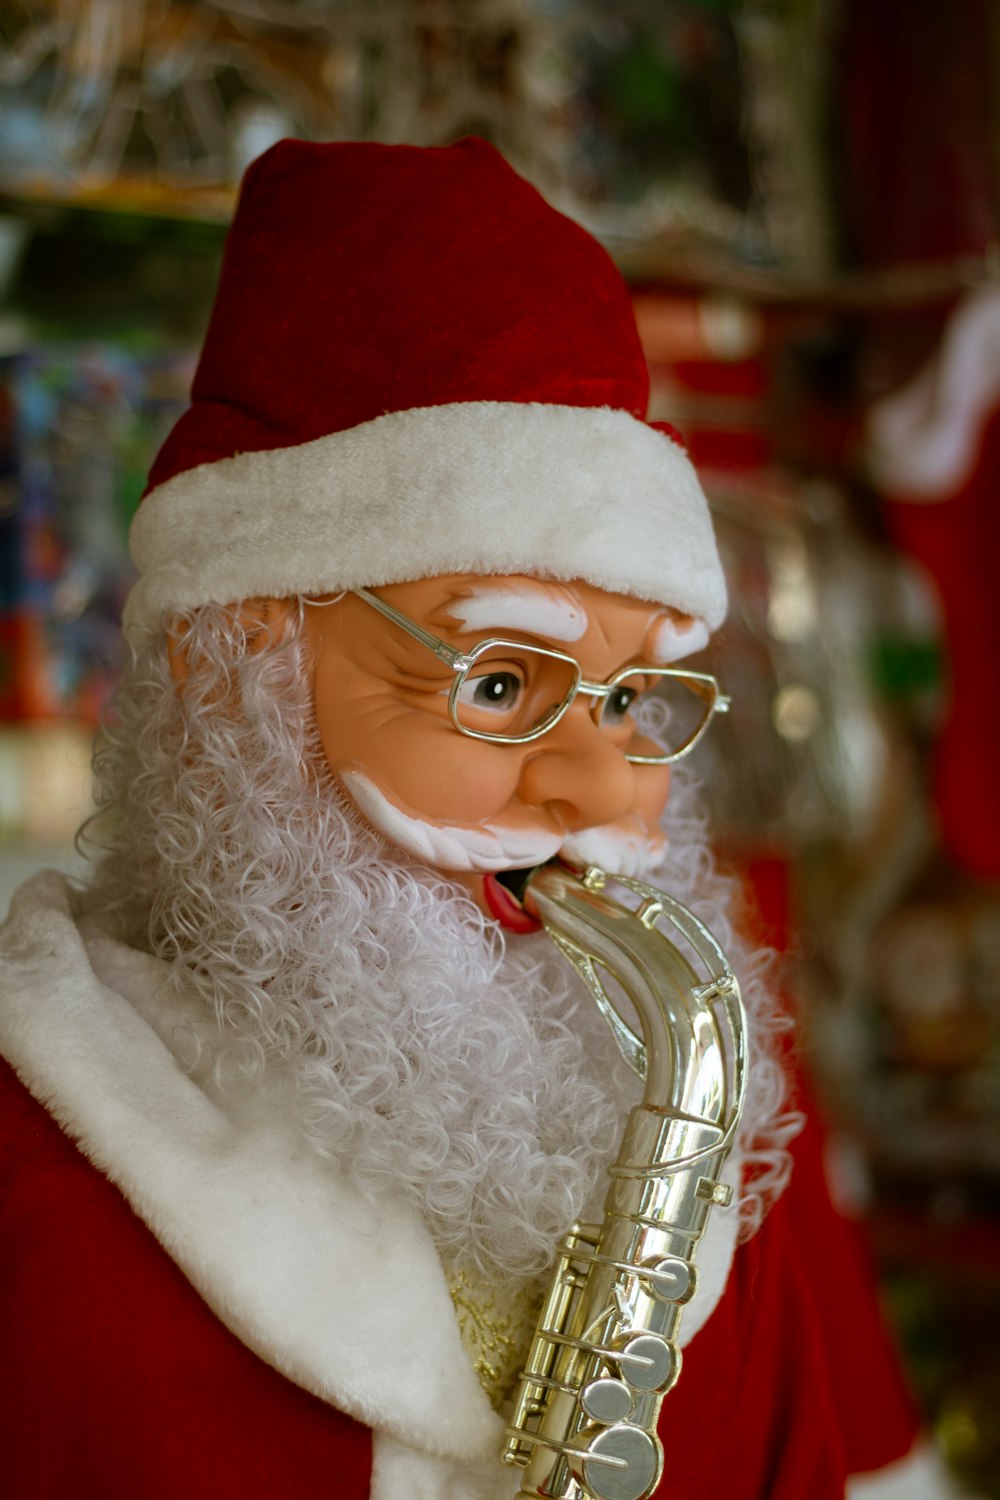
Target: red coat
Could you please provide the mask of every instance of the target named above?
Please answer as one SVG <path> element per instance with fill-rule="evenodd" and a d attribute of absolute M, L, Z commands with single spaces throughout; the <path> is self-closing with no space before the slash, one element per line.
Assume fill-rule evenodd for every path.
<path fill-rule="evenodd" d="M 5 1346 L 0 1381 L 0 1473 L 5 1500 L 321 1500 L 368 1500 L 371 1433 L 271 1369 L 219 1322 L 118 1191 L 84 1156 L 4 1064 L 0 1076 L 0 1318 Z M 662 1500 L 842 1500 L 846 1475 L 878 1468 L 908 1452 L 918 1427 L 874 1311 L 867 1269 L 848 1228 L 834 1216 L 821 1187 L 813 1139 L 803 1141 L 795 1184 L 752 1242 L 739 1251 L 721 1304 L 686 1352 L 680 1383 L 664 1402 L 660 1429 L 666 1456 Z"/>

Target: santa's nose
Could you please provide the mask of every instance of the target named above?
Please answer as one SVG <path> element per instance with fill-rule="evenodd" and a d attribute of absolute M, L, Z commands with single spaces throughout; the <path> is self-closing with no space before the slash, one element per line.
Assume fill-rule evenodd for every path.
<path fill-rule="evenodd" d="M 556 817 L 567 831 L 613 822 L 632 810 L 636 796 L 636 771 L 607 735 L 598 729 L 581 702 L 577 704 L 537 744 L 537 749 L 523 764 L 518 790 L 520 799 L 528 805 L 544 807 Z"/>

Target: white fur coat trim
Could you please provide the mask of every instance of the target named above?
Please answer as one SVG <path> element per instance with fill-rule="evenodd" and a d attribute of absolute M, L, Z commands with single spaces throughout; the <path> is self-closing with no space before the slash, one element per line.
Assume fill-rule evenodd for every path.
<path fill-rule="evenodd" d="M 156 488 L 141 505 L 132 526 L 131 549 L 141 575 L 126 605 L 125 624 L 132 639 L 159 625 L 166 611 L 251 598 L 319 594 L 457 572 L 496 574 L 524 572 L 566 580 L 582 578 L 602 588 L 674 606 L 715 628 L 725 615 L 726 593 L 705 498 L 690 461 L 677 443 L 623 411 L 526 403 L 471 402 L 390 413 L 356 427 L 296 446 L 238 455 L 183 472 Z"/>
<path fill-rule="evenodd" d="M 333 1169 L 300 1144 L 275 1112 L 248 1112 L 215 1097 L 184 1071 L 173 1053 L 185 1004 L 165 988 L 165 965 L 73 922 L 65 879 L 48 871 L 20 888 L 0 937 L 0 1049 L 29 1089 L 117 1186 L 219 1318 L 252 1350 L 295 1382 L 375 1429 L 372 1500 L 497 1500 L 512 1493 L 510 1476 L 497 1461 L 502 1431 L 461 1344 L 445 1277 L 424 1224 L 395 1202 L 384 1213 L 365 1204 Z M 717 1214 L 699 1255 L 700 1288 L 682 1324 L 686 1343 L 713 1312 L 724 1287 L 734 1248 L 736 1214 Z"/>

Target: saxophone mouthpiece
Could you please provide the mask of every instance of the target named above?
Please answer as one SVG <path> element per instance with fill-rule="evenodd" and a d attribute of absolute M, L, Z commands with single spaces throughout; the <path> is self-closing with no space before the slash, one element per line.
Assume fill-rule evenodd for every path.
<path fill-rule="evenodd" d="M 528 867 L 497 872 L 495 878 L 514 898 L 529 915 L 539 921 L 540 917 L 531 889 L 531 882 L 540 871 L 555 867 L 567 870 L 581 878 L 583 873 L 557 854 L 545 862 Z"/>

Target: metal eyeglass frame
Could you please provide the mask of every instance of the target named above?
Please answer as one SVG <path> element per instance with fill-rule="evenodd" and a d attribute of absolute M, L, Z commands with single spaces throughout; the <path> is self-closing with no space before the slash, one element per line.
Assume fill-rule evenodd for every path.
<path fill-rule="evenodd" d="M 532 652 L 567 663 L 575 672 L 575 685 L 550 718 L 523 735 L 501 735 L 473 730 L 462 724 L 457 715 L 458 695 L 469 671 L 487 651 L 496 647 L 523 648 L 525 644 L 505 637 L 490 637 L 482 641 L 469 653 L 460 652 L 366 589 L 350 591 L 427 648 L 456 674 L 449 693 L 448 708 L 452 725 L 464 736 L 499 744 L 525 744 L 541 738 L 562 719 L 580 693 L 592 699 L 591 717 L 599 728 L 602 705 L 624 678 L 637 671 L 645 671 L 710 688 L 712 696 L 704 719 L 686 743 L 672 753 L 659 756 L 642 756 L 623 752 L 630 764 L 671 764 L 687 755 L 703 737 L 716 713 L 728 712 L 732 700 L 721 692 L 716 678 L 712 675 L 669 668 L 645 668 L 638 664 L 629 664 L 604 683 L 593 683 L 584 679 L 578 662 L 566 653 L 532 644 Z M 305 600 L 310 604 L 319 604 L 319 600 Z"/>

